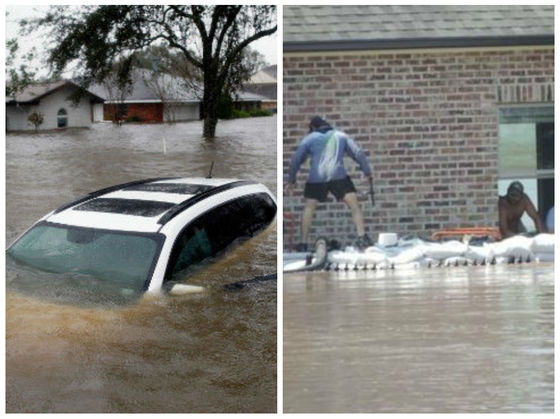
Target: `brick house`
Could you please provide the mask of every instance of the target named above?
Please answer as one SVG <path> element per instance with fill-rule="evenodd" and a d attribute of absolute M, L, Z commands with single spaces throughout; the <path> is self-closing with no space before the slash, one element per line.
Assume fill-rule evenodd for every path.
<path fill-rule="evenodd" d="M 375 208 L 364 195 L 361 203 L 369 233 L 375 238 L 378 232 L 388 231 L 426 236 L 442 228 L 498 225 L 497 198 L 512 180 L 520 180 L 543 217 L 554 203 L 554 6 L 379 6 L 284 6 L 283 163 L 286 176 L 290 160 L 301 138 L 306 134 L 309 120 L 314 114 L 326 117 L 333 125 L 349 134 L 365 149 L 373 168 L 376 199 Z M 311 232 L 311 240 L 322 234 L 347 243 L 355 237 L 349 209 L 332 200 L 319 206 Z M 295 219 L 293 231 L 285 221 L 285 247 L 299 238 L 299 220 L 303 206 L 302 194 L 306 173 L 304 169 L 299 175 L 295 196 L 284 196 L 284 213 Z M 367 192 L 367 181 L 352 161 L 346 161 L 350 174 L 359 191 Z M 525 227 L 534 228 L 532 223 L 524 219 Z"/>
<path fill-rule="evenodd" d="M 132 74 L 132 85 L 123 91 L 109 84 L 92 86 L 91 90 L 107 98 L 104 104 L 95 108 L 95 122 L 105 121 L 126 120 L 136 122 L 155 123 L 188 121 L 200 119 L 201 90 L 194 85 L 189 87 L 182 79 L 163 73 L 157 73 L 147 70 L 135 70 Z M 240 91 L 234 96 L 234 105 L 236 109 L 245 110 L 255 110 L 261 108 L 261 103 L 267 98 L 255 93 Z"/>
<path fill-rule="evenodd" d="M 132 73 L 132 82 L 131 87 L 122 91 L 108 82 L 104 85 L 95 85 L 90 88 L 107 99 L 102 106 L 96 107 L 95 114 L 95 121 L 128 120 L 142 122 L 164 122 L 198 120 L 200 116 L 200 101 L 194 92 L 186 88 L 180 79 L 161 73 L 156 74 L 147 70 L 137 70 Z"/>

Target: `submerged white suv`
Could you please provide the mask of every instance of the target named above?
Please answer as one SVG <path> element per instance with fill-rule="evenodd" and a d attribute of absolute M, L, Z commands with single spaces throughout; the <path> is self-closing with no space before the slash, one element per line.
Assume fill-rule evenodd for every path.
<path fill-rule="evenodd" d="M 204 178 L 166 178 L 137 181 L 96 191 L 69 203 L 42 218 L 10 246 L 6 253 L 17 262 L 43 271 L 86 275 L 109 283 L 123 294 L 159 293 L 177 274 L 207 258 L 215 256 L 236 240 L 251 237 L 268 226 L 274 220 L 277 209 L 276 201 L 270 191 L 260 183 L 230 179 Z"/>

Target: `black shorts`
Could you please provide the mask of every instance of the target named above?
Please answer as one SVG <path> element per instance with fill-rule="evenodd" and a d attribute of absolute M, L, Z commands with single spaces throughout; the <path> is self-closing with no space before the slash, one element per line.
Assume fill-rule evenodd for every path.
<path fill-rule="evenodd" d="M 314 199 L 324 203 L 327 200 L 328 192 L 331 192 L 335 197 L 337 201 L 341 201 L 347 193 L 356 192 L 354 185 L 349 177 L 344 178 L 323 183 L 306 183 L 304 191 L 304 198 Z"/>

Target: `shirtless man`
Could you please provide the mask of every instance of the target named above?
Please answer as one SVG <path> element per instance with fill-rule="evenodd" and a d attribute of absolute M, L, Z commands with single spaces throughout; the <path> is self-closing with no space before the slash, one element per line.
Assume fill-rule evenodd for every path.
<path fill-rule="evenodd" d="M 517 181 L 513 181 L 509 186 L 506 195 L 499 197 L 498 205 L 499 213 L 499 224 L 500 232 L 503 238 L 511 237 L 519 233 L 525 232 L 521 220 L 522 215 L 526 212 L 532 218 L 539 233 L 545 231 L 545 229 L 538 212 L 529 198 L 524 192 L 523 185 Z"/>

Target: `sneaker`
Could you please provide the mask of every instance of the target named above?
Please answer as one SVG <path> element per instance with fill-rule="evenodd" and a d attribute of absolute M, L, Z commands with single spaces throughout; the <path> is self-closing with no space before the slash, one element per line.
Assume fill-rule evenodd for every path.
<path fill-rule="evenodd" d="M 362 235 L 364 236 L 359 236 L 356 241 L 355 245 L 359 250 L 363 250 L 373 245 L 372 241 L 371 240 L 367 234 Z"/>
<path fill-rule="evenodd" d="M 296 252 L 306 252 L 308 251 L 308 247 L 307 243 L 298 243 L 295 248 Z"/>

